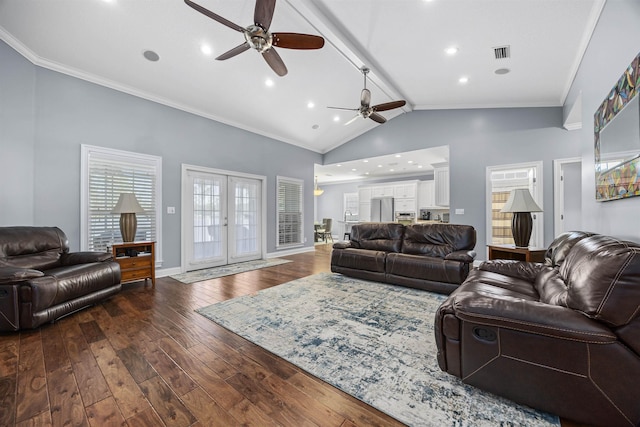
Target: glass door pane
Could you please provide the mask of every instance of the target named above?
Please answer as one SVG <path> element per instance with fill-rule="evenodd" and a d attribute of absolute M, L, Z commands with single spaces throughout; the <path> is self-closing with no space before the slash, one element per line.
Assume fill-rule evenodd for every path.
<path fill-rule="evenodd" d="M 234 177 L 229 177 L 229 235 L 229 263 L 258 259 L 262 257 L 261 203 L 261 181 L 254 179 Z"/>
<path fill-rule="evenodd" d="M 192 222 L 187 229 L 191 230 L 190 240 L 188 246 L 187 269 L 191 270 L 227 264 L 227 223 L 226 206 L 227 176 L 194 172 L 190 172 L 189 177 L 192 201 L 191 206 L 193 211 L 188 214 Z"/>

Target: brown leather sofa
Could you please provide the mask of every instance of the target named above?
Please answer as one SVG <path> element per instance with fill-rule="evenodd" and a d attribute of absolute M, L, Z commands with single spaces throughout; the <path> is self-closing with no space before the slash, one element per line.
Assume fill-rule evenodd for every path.
<path fill-rule="evenodd" d="M 349 242 L 339 242 L 334 244 L 331 256 L 331 271 L 354 277 L 448 294 L 465 280 L 475 257 L 476 232 L 472 226 L 451 224 L 429 224 L 419 223 L 406 226 L 398 223 L 364 223 L 355 225 L 351 228 L 351 238 Z"/>
<path fill-rule="evenodd" d="M 0 227 L 0 331 L 13 331 L 34 328 L 102 300 L 121 291 L 119 263 L 113 261 L 111 253 L 84 252 L 71 253 L 66 235 L 58 227 L 24 227 Z"/>
<path fill-rule="evenodd" d="M 499 260 L 487 261 L 471 272 L 465 282 L 448 297 L 436 313 L 435 330 L 440 368 L 470 384 L 520 403 L 589 425 L 618 426 L 640 426 L 640 245 L 597 234 L 577 232 L 560 235 L 548 249 L 544 263 Z"/>

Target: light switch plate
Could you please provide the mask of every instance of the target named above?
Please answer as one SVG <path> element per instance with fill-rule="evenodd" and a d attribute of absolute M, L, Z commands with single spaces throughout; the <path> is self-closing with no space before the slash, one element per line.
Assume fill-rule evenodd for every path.
<path fill-rule="evenodd" d="M 175 212 L 175 207 L 167 207 L 167 214 L 175 214 L 176 210 Z"/>
<path fill-rule="evenodd" d="M 464 215 L 464 209 L 455 209 L 455 214 L 458 215 Z"/>

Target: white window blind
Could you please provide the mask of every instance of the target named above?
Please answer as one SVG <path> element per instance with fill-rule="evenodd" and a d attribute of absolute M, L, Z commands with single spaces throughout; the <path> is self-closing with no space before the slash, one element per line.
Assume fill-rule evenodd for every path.
<path fill-rule="evenodd" d="M 278 240 L 277 247 L 296 246 L 303 244 L 303 181 L 291 178 L 277 177 L 277 220 Z"/>
<path fill-rule="evenodd" d="M 119 224 L 120 215 L 111 213 L 121 193 L 128 192 L 134 193 L 145 212 L 136 214 L 137 222 L 135 241 L 159 241 L 158 231 L 159 227 L 158 221 L 161 167 L 161 158 L 152 156 L 97 147 L 83 146 L 84 187 L 83 192 L 83 221 L 82 234 L 83 250 L 96 251 L 106 251 L 111 244 L 122 242 Z"/>

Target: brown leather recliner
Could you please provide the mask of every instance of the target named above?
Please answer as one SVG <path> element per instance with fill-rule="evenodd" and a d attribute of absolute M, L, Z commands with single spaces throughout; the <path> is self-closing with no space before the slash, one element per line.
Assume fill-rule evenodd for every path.
<path fill-rule="evenodd" d="M 363 279 L 422 289 L 447 294 L 454 290 L 465 280 L 475 257 L 476 232 L 472 226 L 453 224 L 427 224 L 421 223 L 405 226 L 398 223 L 364 223 L 355 225 L 351 228 L 351 241 L 334 243 L 331 258 L 331 271 Z"/>
<path fill-rule="evenodd" d="M 486 261 L 470 274 L 464 283 L 446 299 L 436 314 L 435 329 L 439 364 L 442 370 L 461 378 L 465 382 L 523 404 L 586 424 L 640 426 L 640 245 L 593 233 L 574 232 L 561 235 L 550 246 L 544 263 L 530 263 L 507 260 Z"/>
<path fill-rule="evenodd" d="M 58 227 L 0 227 L 0 331 L 12 331 L 34 328 L 104 299 L 118 293 L 121 289 L 119 264 L 113 261 L 111 253 L 85 252 L 70 253 L 66 235 Z"/>

